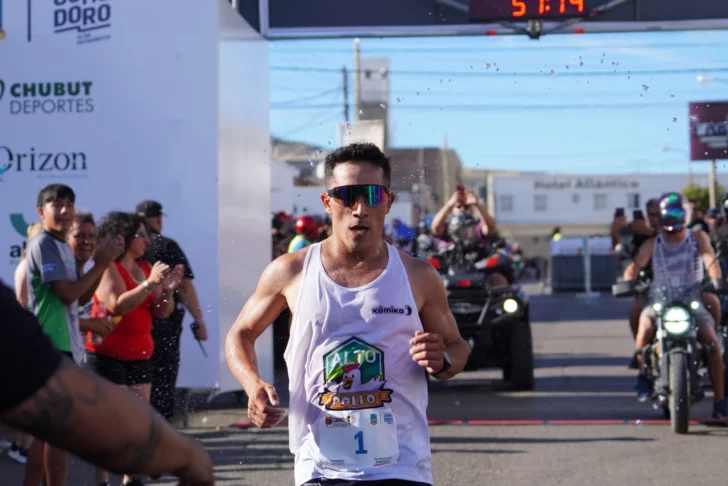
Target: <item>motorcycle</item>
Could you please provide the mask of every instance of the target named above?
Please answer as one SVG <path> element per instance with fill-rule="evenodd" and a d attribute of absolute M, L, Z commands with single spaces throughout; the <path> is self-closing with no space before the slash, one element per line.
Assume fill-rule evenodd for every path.
<path fill-rule="evenodd" d="M 697 340 L 697 322 L 695 312 L 703 304 L 689 297 L 698 286 L 701 292 L 711 292 L 721 295 L 728 295 L 728 290 L 723 286 L 716 287 L 711 280 L 681 290 L 677 295 L 668 298 L 665 292 L 655 292 L 655 299 L 651 304 L 656 316 L 655 322 L 656 330 L 652 342 L 637 352 L 642 356 L 646 375 L 652 384 L 651 400 L 661 406 L 665 417 L 670 419 L 673 432 L 685 435 L 688 431 L 691 405 L 702 400 L 704 396 L 700 383 L 700 376 L 706 372 L 709 358 L 707 351 Z M 612 287 L 614 297 L 633 297 L 649 290 L 649 282 L 642 280 L 619 282 Z"/>
<path fill-rule="evenodd" d="M 510 383 L 513 390 L 532 390 L 534 386 L 534 361 L 528 296 L 519 287 L 513 285 L 513 267 L 510 258 L 499 252 L 492 253 L 487 257 L 474 262 L 459 244 L 451 244 L 446 248 L 429 254 L 428 260 L 441 273 L 450 309 L 454 316 L 461 335 L 470 344 L 471 351 L 465 371 L 494 367 L 503 369 L 503 379 Z M 506 287 L 488 288 L 487 279 L 493 273 L 502 273 L 510 284 Z"/>

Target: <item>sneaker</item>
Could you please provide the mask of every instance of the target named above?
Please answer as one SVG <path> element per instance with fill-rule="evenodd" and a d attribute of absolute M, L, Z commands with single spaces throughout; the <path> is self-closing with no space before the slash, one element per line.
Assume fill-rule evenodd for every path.
<path fill-rule="evenodd" d="M 640 402 L 644 402 L 650 397 L 652 390 L 651 382 L 645 375 L 642 374 L 638 375 L 637 387 L 636 385 L 638 399 Z"/>
<path fill-rule="evenodd" d="M 724 421 L 728 421 L 728 399 L 724 398 L 718 401 L 714 402 L 713 412 L 711 418 L 714 420 Z"/>
<path fill-rule="evenodd" d="M 8 457 L 12 459 L 21 464 L 27 464 L 27 457 L 28 451 L 23 448 L 18 446 L 14 443 L 13 443 L 8 453 Z"/>

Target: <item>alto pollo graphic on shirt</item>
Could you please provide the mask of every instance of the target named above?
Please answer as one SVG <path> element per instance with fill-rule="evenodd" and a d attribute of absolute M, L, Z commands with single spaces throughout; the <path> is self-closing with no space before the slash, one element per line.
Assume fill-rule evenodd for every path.
<path fill-rule="evenodd" d="M 386 383 L 384 365 L 384 353 L 378 348 L 354 337 L 349 339 L 328 353 L 324 357 L 324 383 L 323 390 L 319 395 L 319 405 L 324 405 L 327 410 L 353 410 L 383 407 L 383 403 L 391 402 L 391 395 L 393 391 L 384 388 Z"/>

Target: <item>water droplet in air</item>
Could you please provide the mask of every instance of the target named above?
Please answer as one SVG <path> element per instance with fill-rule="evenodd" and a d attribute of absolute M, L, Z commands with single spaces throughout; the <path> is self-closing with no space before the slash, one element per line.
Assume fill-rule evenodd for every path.
<path fill-rule="evenodd" d="M 544 74 L 543 71 L 540 71 L 540 75 L 543 75 Z"/>
<path fill-rule="evenodd" d="M 675 117 L 673 117 L 672 121 L 675 122 L 677 122 L 677 118 Z"/>
<path fill-rule="evenodd" d="M 430 88 L 426 88 L 426 92 L 429 93 L 430 93 Z"/>
<path fill-rule="evenodd" d="M 645 85 L 642 85 L 642 88 L 646 91 L 650 90 L 649 89 L 649 86 Z"/>
<path fill-rule="evenodd" d="M 551 75 L 554 76 L 556 75 L 556 71 L 552 69 L 551 71 Z"/>
<path fill-rule="evenodd" d="M 398 103 L 401 102 L 401 99 L 398 97 L 396 98 Z"/>
<path fill-rule="evenodd" d="M 382 103 L 380 105 L 381 108 L 386 108 L 386 104 Z"/>
<path fill-rule="evenodd" d="M 360 110 L 359 113 L 361 115 L 364 113 L 363 110 Z"/>
<path fill-rule="evenodd" d="M 569 67 L 568 64 L 567 66 L 566 64 L 565 67 L 568 71 Z"/>
<path fill-rule="evenodd" d="M 653 409 L 657 410 L 659 407 L 657 403 L 653 403 L 652 408 L 653 406 Z"/>
<path fill-rule="evenodd" d="M 419 96 L 420 94 L 419 90 L 417 93 L 416 91 L 416 95 Z"/>
<path fill-rule="evenodd" d="M 582 62 L 580 62 L 580 66 L 584 66 L 584 63 Z"/>
<path fill-rule="evenodd" d="M 642 421 L 640 420 L 636 420 L 635 425 L 638 425 L 636 426 L 641 427 L 642 425 Z"/>

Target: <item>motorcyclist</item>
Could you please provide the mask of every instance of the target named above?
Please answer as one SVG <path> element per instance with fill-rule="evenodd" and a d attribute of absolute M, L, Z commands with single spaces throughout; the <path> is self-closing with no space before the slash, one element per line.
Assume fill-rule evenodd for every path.
<path fill-rule="evenodd" d="M 703 280 L 706 267 L 711 279 L 723 280 L 720 266 L 714 264 L 714 253 L 707 234 L 702 231 L 690 231 L 686 225 L 690 219 L 690 209 L 685 197 L 678 193 L 667 193 L 659 199 L 659 234 L 642 245 L 636 257 L 626 270 L 624 276 L 625 281 L 635 281 L 640 270 L 645 268 L 651 259 L 653 260 L 653 281 L 648 302 L 654 301 L 657 292 L 666 293 L 668 298 L 672 295 L 678 296 L 692 287 L 695 293 L 693 297 L 697 300 L 702 297 L 702 303 L 695 312 L 698 325 L 698 338 L 709 351 L 709 367 L 714 396 L 713 419 L 728 420 L 728 403 L 724 395 L 724 372 L 719 342 L 714 329 L 714 324 L 720 321 L 720 308 L 714 304 L 707 308 L 706 301 L 711 301 L 712 294 L 701 295 L 698 286 Z M 654 324 L 655 310 L 649 305 L 641 312 L 635 346 L 639 371 L 637 389 L 639 401 L 647 400 L 651 392 L 651 383 L 644 373 L 642 356 L 638 352 L 652 341 L 655 330 Z"/>
<path fill-rule="evenodd" d="M 497 229 L 495 220 L 488 212 L 483 204 L 472 191 L 460 185 L 448 201 L 433 218 L 431 229 L 434 236 L 445 242 L 452 242 L 452 231 L 449 231 L 450 222 L 460 214 L 469 215 L 473 220 L 477 215 L 479 219 L 472 230 L 465 230 L 468 234 L 472 233 L 478 248 L 488 253 L 493 240 L 497 238 Z M 491 287 L 508 285 L 507 279 L 499 273 L 492 273 L 488 279 L 488 283 Z M 463 228 L 471 226 L 467 224 Z"/>
<path fill-rule="evenodd" d="M 639 250 L 643 244 L 658 234 L 657 228 L 660 228 L 659 217 L 659 199 L 654 198 L 648 200 L 645 207 L 647 215 L 647 219 L 634 219 L 631 224 L 631 239 L 627 244 L 624 250 L 631 260 L 634 260 Z M 629 315 L 629 325 L 634 338 L 636 338 L 638 327 L 640 314 L 647 304 L 647 295 L 641 295 L 636 297 L 631 307 Z M 615 216 L 612 226 L 612 230 L 613 250 L 618 250 L 616 245 L 621 244 L 621 240 L 620 236 L 628 225 L 624 216 Z M 652 263 L 651 258 L 642 272 L 641 278 L 648 280 L 652 280 Z M 634 359 L 630 365 L 631 368 L 636 368 L 636 362 Z"/>
<path fill-rule="evenodd" d="M 312 216 L 304 215 L 297 219 L 294 227 L 296 235 L 291 241 L 288 248 L 288 254 L 302 249 L 312 244 L 318 238 L 319 228 L 317 222 Z"/>

